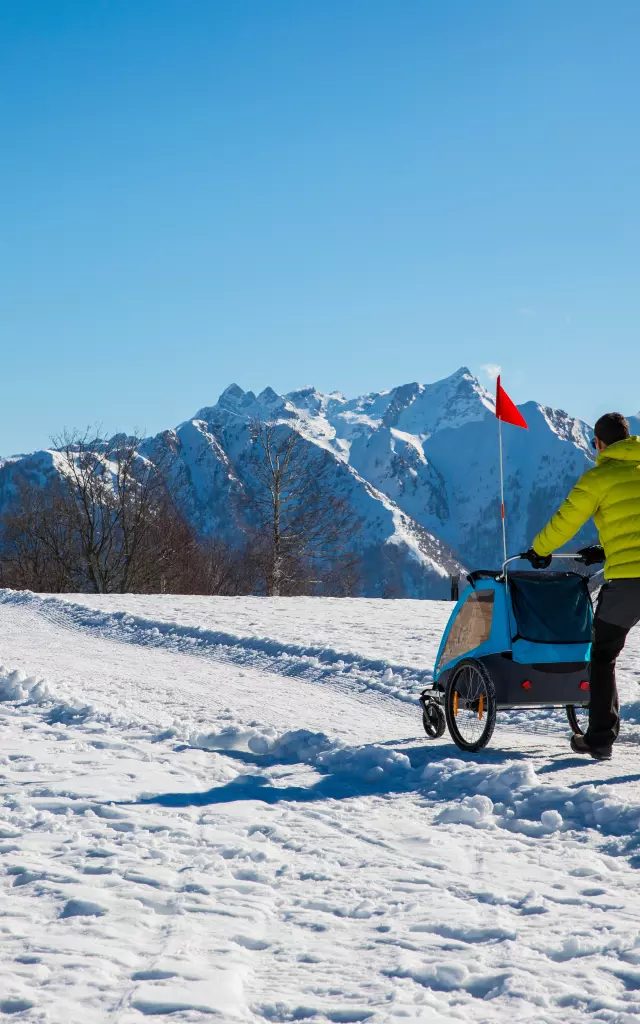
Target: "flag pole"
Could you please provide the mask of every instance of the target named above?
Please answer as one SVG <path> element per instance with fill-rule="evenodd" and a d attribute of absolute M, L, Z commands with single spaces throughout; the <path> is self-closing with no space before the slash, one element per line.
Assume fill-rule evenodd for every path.
<path fill-rule="evenodd" d="M 501 386 L 501 378 L 498 374 L 496 392 L 496 406 L 495 410 L 499 425 L 499 447 L 500 483 L 501 517 L 504 561 L 507 560 L 506 521 L 505 516 L 503 452 L 502 427 L 503 421 L 525 429 L 529 429 L 525 419 Z"/>
<path fill-rule="evenodd" d="M 503 541 L 504 562 L 507 560 L 507 550 L 506 529 L 505 514 L 504 491 L 503 453 L 502 432 L 502 420 L 498 417 L 499 431 L 499 452 L 500 474 L 500 488 L 501 510 L 502 535 Z"/>

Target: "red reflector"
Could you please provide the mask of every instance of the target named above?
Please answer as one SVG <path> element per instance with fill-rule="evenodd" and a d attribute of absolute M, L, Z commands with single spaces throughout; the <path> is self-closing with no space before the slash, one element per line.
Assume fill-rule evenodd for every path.
<path fill-rule="evenodd" d="M 587 691 L 590 689 L 590 685 L 588 681 L 582 681 L 579 685 L 580 690 Z"/>
<path fill-rule="evenodd" d="M 532 684 L 530 680 L 525 680 L 521 685 L 523 689 L 528 690 L 532 689 Z"/>

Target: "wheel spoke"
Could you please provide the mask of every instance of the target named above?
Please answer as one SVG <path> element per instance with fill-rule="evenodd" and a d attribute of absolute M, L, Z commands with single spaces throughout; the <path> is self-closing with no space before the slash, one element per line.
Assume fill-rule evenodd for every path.
<path fill-rule="evenodd" d="M 457 732 L 463 746 L 471 747 L 480 743 L 487 729 L 492 729 L 490 700 L 484 675 L 480 669 L 472 664 L 463 664 L 452 682 L 451 705 L 450 709 L 453 716 L 453 729 L 452 734 L 455 740 Z"/>

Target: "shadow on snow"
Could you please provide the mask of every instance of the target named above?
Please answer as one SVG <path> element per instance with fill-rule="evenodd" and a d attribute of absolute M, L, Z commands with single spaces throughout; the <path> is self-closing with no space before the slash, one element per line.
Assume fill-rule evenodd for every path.
<path fill-rule="evenodd" d="M 452 744 L 441 744 L 437 748 L 421 745 L 398 750 L 409 758 L 411 772 L 388 773 L 385 778 L 371 782 L 348 771 L 337 770 L 326 774 L 310 786 L 275 786 L 268 777 L 260 774 L 245 774 L 229 783 L 202 792 L 158 794 L 135 801 L 139 805 L 157 805 L 175 808 L 257 800 L 269 804 L 284 802 L 309 802 L 328 799 L 339 800 L 354 798 L 364 795 L 385 796 L 397 793 L 420 792 L 432 786 L 414 774 L 427 765 L 455 758 L 471 767 L 475 765 L 500 765 L 509 761 L 529 759 L 530 754 L 496 749 L 484 752 L 479 756 L 463 752 Z M 223 756 L 263 769 L 297 762 L 244 751 L 224 750 Z"/>

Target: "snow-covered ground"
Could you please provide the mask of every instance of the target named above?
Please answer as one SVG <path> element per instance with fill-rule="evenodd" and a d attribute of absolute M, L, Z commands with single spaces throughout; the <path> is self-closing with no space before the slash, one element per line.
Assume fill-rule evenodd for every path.
<path fill-rule="evenodd" d="M 462 755 L 447 739 L 427 741 L 415 697 L 428 677 L 450 605 L 434 602 L 297 599 L 219 599 L 162 597 L 50 598 L 0 591 L 0 833 L 0 1014 L 30 1021 L 132 1024 L 145 1018 L 203 1022 L 215 1013 L 223 1021 L 520 1022 L 640 1022 L 640 770 L 635 751 L 640 738 L 640 635 L 633 636 L 620 662 L 625 721 L 614 759 L 605 765 L 576 758 L 568 748 L 568 728 L 559 712 L 501 715 L 490 748 L 479 755 Z"/>

